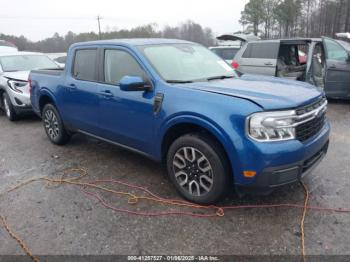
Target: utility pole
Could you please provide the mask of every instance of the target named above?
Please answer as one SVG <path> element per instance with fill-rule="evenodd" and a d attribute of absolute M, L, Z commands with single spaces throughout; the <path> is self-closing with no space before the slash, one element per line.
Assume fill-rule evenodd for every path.
<path fill-rule="evenodd" d="M 98 15 L 97 18 L 99 33 L 99 38 L 101 41 L 101 31 L 100 20 L 103 18 Z"/>

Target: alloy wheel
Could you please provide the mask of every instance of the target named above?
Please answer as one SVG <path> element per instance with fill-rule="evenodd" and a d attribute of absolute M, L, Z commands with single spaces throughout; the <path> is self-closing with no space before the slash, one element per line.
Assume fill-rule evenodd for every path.
<path fill-rule="evenodd" d="M 213 186 L 213 170 L 209 161 L 205 155 L 197 149 L 193 147 L 183 147 L 178 150 L 174 156 L 173 161 L 173 169 L 177 183 L 186 191 L 193 196 L 202 196 L 210 192 Z"/>
<path fill-rule="evenodd" d="M 3 99 L 3 101 L 5 112 L 8 118 L 11 118 L 11 112 L 10 107 L 6 98 L 5 96 Z"/>
<path fill-rule="evenodd" d="M 52 110 L 48 109 L 50 110 L 46 110 L 44 116 L 44 122 L 45 128 L 48 134 L 52 140 L 55 140 L 59 135 L 60 130 L 59 129 L 59 124 L 57 118 L 55 114 Z"/>

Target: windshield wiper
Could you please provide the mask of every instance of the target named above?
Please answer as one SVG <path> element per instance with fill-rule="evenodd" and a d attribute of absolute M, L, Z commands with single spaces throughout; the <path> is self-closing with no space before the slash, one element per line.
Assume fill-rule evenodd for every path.
<path fill-rule="evenodd" d="M 193 81 L 187 80 L 168 80 L 165 82 L 170 83 L 178 83 L 182 84 L 189 83 L 193 83 Z"/>
<path fill-rule="evenodd" d="M 216 76 L 207 78 L 208 81 L 214 80 L 218 80 L 230 78 L 234 78 L 234 76 L 232 75 L 224 75 L 220 76 Z"/>

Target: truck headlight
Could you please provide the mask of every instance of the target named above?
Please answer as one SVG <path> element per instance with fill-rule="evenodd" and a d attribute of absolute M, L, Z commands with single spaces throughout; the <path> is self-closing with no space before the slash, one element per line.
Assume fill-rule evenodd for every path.
<path fill-rule="evenodd" d="M 286 140 L 295 139 L 295 118 L 296 114 L 294 110 L 289 111 L 285 111 L 265 112 L 257 113 L 253 114 L 247 118 L 247 130 L 248 136 L 255 140 L 262 142 L 275 141 L 279 141 Z"/>
<path fill-rule="evenodd" d="M 27 85 L 27 82 L 25 81 L 11 80 L 11 79 L 7 81 L 9 87 L 14 91 L 19 93 L 23 93 L 23 91 L 21 89 Z"/>

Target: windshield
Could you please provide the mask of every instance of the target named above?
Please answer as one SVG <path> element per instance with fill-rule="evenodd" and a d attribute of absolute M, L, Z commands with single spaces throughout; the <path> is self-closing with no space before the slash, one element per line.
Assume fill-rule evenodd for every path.
<path fill-rule="evenodd" d="M 0 63 L 4 72 L 21 71 L 27 71 L 39 69 L 53 69 L 58 68 L 58 65 L 48 58 L 47 56 L 43 55 L 16 55 L 12 56 L 6 56 L 0 57 Z"/>
<path fill-rule="evenodd" d="M 232 77 L 236 76 L 235 71 L 227 63 L 212 52 L 202 46 L 193 44 L 168 44 L 164 45 L 152 45 L 139 47 L 149 61 L 164 80 L 170 82 L 174 81 L 183 82 L 201 81 L 205 80 L 206 82 L 209 78 L 224 77 Z"/>

